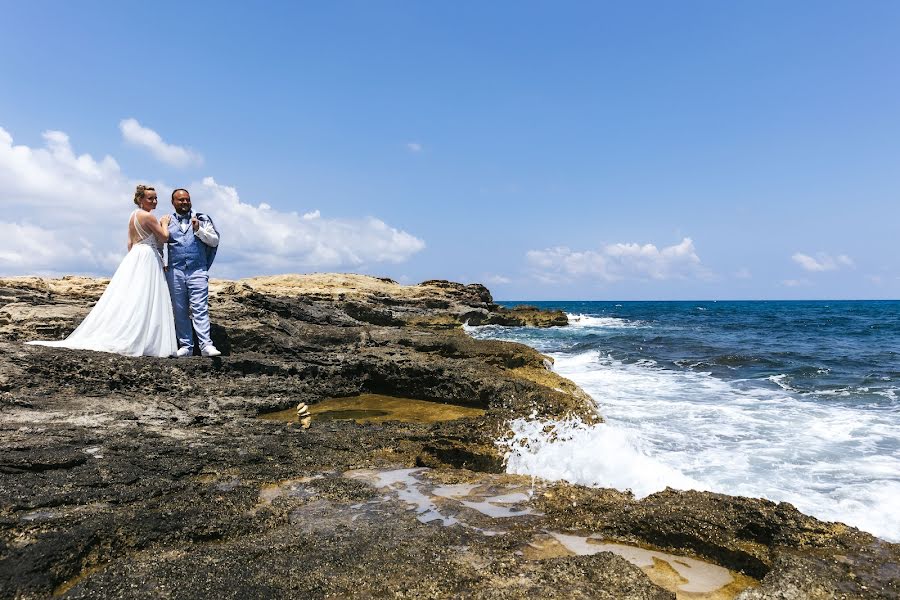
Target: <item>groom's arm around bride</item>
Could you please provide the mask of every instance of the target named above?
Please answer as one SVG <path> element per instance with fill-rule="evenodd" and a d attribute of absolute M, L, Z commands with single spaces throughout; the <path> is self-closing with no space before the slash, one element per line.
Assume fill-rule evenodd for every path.
<path fill-rule="evenodd" d="M 172 194 L 172 203 L 175 210 L 169 222 L 168 265 L 166 276 L 172 302 L 179 348 L 177 355 L 181 357 L 191 356 L 194 349 L 193 334 L 195 331 L 202 356 L 216 356 L 220 354 L 211 341 L 208 305 L 208 270 L 212 263 L 219 243 L 219 235 L 208 215 L 192 212 L 190 193 L 185 189 L 176 189 Z"/>

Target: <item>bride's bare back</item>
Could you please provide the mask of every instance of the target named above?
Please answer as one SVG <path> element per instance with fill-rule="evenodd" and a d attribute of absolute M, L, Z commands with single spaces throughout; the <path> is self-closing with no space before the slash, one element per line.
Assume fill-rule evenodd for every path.
<path fill-rule="evenodd" d="M 136 244 L 141 242 L 151 236 L 155 236 L 158 242 L 165 242 L 168 238 L 168 227 L 169 215 L 162 216 L 162 222 L 157 222 L 150 212 L 142 209 L 138 209 L 134 211 L 129 219 L 128 227 L 129 251 Z"/>

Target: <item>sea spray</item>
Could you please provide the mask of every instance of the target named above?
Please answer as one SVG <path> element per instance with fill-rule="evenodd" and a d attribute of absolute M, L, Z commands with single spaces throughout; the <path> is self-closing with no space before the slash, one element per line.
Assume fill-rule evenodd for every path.
<path fill-rule="evenodd" d="M 639 498 L 669 487 L 680 489 L 706 489 L 703 484 L 651 458 L 639 448 L 634 438 L 623 431 L 602 423 L 593 425 L 585 423 L 579 418 L 557 421 L 519 418 L 511 422 L 509 435 L 497 443 L 505 453 L 507 472 L 535 476 L 550 480 L 562 480 L 594 487 L 610 487 L 630 491 Z"/>

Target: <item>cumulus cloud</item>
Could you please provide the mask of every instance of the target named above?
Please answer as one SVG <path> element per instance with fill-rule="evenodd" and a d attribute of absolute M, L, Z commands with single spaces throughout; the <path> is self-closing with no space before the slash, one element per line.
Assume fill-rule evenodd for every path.
<path fill-rule="evenodd" d="M 815 257 L 802 253 L 797 252 L 792 256 L 792 260 L 798 264 L 804 269 L 811 272 L 820 272 L 836 270 L 843 267 L 853 267 L 854 263 L 852 259 L 844 254 L 834 257 L 823 252 L 817 253 Z"/>
<path fill-rule="evenodd" d="M 425 247 L 425 243 L 413 235 L 389 226 L 373 216 L 355 220 L 323 219 L 318 209 L 305 214 L 276 211 L 265 204 L 253 205 L 241 201 L 235 188 L 219 184 L 210 176 L 191 189 L 193 203 L 200 211 L 209 211 L 215 220 L 217 229 L 223 232 L 223 242 L 231 257 L 230 270 L 239 273 L 263 270 L 269 272 L 299 270 L 313 268 L 363 267 L 382 262 L 401 263 Z"/>
<path fill-rule="evenodd" d="M 143 126 L 134 118 L 129 118 L 121 121 L 119 127 L 124 140 L 130 144 L 148 149 L 154 157 L 163 162 L 172 166 L 181 168 L 189 166 L 202 166 L 203 160 L 202 156 L 189 149 L 179 146 L 166 143 L 156 131 Z"/>
<path fill-rule="evenodd" d="M 548 283 L 573 280 L 579 278 L 591 278 L 609 282 L 632 278 L 658 280 L 686 278 L 692 276 L 707 276 L 690 238 L 684 238 L 680 243 L 660 249 L 652 244 L 620 243 L 607 245 L 598 250 L 575 251 L 563 246 L 540 250 L 530 250 L 526 257 L 535 277 L 541 281 Z"/>
<path fill-rule="evenodd" d="M 166 198 L 173 187 L 162 182 L 138 181 L 126 176 L 112 157 L 97 160 L 88 154 L 76 155 L 66 134 L 52 130 L 44 133 L 44 147 L 36 148 L 14 144 L 12 136 L 0 127 L 0 231 L 0 275 L 88 273 L 110 275 L 126 251 L 126 221 L 134 206 L 131 200 L 136 183 L 154 183 L 161 199 L 158 215 L 170 209 Z M 326 219 L 317 209 L 303 214 L 276 210 L 264 203 L 254 205 L 241 201 L 235 188 L 219 185 L 212 177 L 190 185 L 195 209 L 212 215 L 223 239 L 215 270 L 218 276 L 246 276 L 267 272 L 354 268 L 359 270 L 378 263 L 403 261 L 424 248 L 425 242 L 374 217 L 355 219 Z"/>
<path fill-rule="evenodd" d="M 12 136 L 0 127 L 0 257 L 0 274 L 20 274 L 58 272 L 105 272 L 120 259 L 125 247 L 126 233 L 121 223 L 113 230 L 113 223 L 124 222 L 133 206 L 130 201 L 132 185 L 122 174 L 116 161 L 108 156 L 98 160 L 88 154 L 76 155 L 66 134 L 57 130 L 43 133 L 44 147 L 36 148 L 14 144 Z M 109 235 L 114 230 L 120 235 Z"/>
<path fill-rule="evenodd" d="M 45 263 L 57 257 L 56 248 L 64 250 L 68 254 L 70 249 L 63 244 L 57 237 L 54 232 L 31 224 L 8 223 L 0 222 L 0 263 L 11 266 L 14 270 L 20 267 L 26 267 L 34 262 Z"/>
<path fill-rule="evenodd" d="M 90 214 L 108 207 L 110 197 L 121 196 L 129 184 L 122 175 L 118 163 L 109 155 L 98 161 L 88 154 L 76 155 L 73 150 L 66 134 L 59 131 L 47 131 L 42 135 L 46 146 L 34 149 L 23 145 L 14 145 L 12 136 L 0 126 L 0 204 L 3 208 L 5 217 L 15 214 L 41 218 L 54 215 L 60 211 L 76 214 Z"/>

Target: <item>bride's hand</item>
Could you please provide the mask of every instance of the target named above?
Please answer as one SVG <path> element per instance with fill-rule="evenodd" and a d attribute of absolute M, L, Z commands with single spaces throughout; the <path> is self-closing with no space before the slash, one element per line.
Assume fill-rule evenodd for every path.
<path fill-rule="evenodd" d="M 160 223 L 161 227 L 166 228 L 168 228 L 169 222 L 170 224 L 171 215 L 163 215 L 160 219 Z"/>

